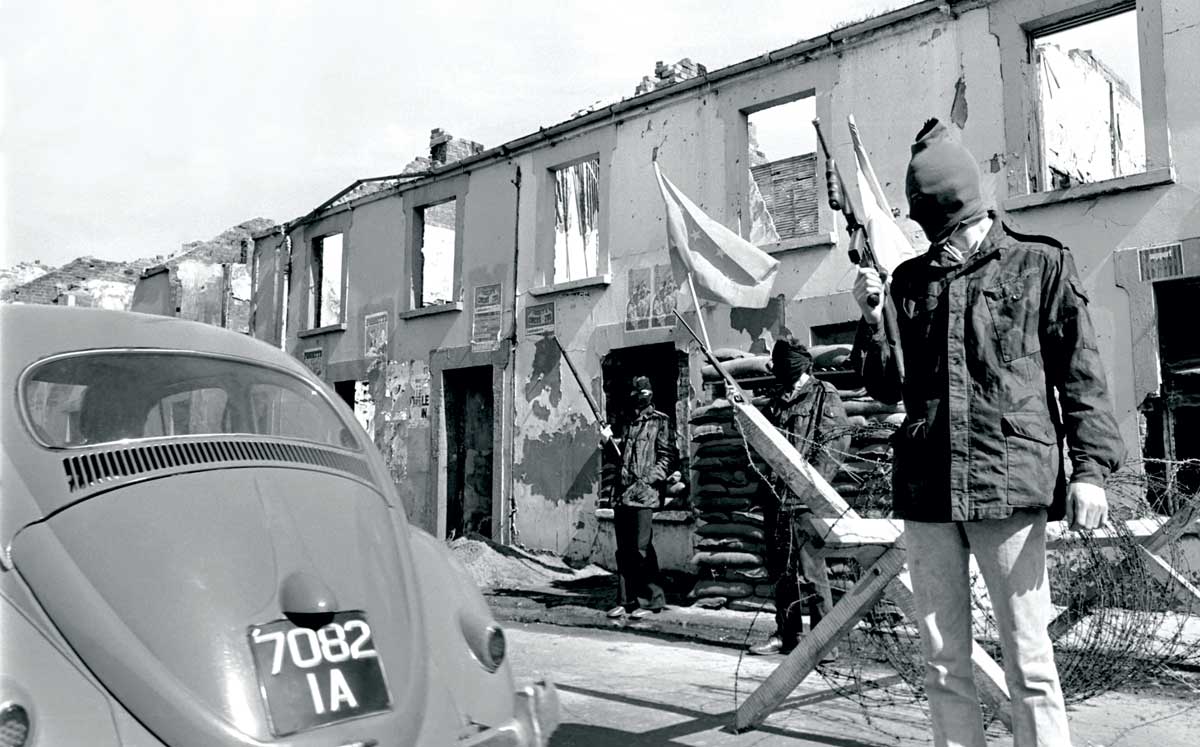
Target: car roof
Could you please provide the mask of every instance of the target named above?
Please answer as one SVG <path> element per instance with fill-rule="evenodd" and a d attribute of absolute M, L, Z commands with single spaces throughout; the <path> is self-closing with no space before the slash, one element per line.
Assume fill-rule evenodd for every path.
<path fill-rule="evenodd" d="M 3 347 L 4 378 L 12 382 L 17 373 L 33 362 L 55 354 L 96 349 L 123 348 L 141 348 L 191 351 L 241 357 L 276 365 L 300 373 L 308 371 L 299 362 L 281 350 L 248 336 L 207 324 L 163 316 L 113 310 L 26 304 L 0 305 L 0 343 Z"/>

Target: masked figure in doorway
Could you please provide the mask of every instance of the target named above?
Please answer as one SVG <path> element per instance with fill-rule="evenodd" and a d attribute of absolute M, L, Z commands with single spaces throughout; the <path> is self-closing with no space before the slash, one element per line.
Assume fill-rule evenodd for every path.
<path fill-rule="evenodd" d="M 838 470 L 850 438 L 845 409 L 834 385 L 811 376 L 812 357 L 807 348 L 792 336 L 776 340 L 772 352 L 772 370 L 779 387 L 766 408 L 767 417 L 826 480 L 830 480 Z M 806 607 L 813 627 L 822 618 L 826 601 L 819 593 L 814 582 L 821 559 L 811 559 L 804 552 L 806 534 L 801 523 L 808 510 L 806 496 L 793 493 L 781 479 L 775 479 L 773 485 L 774 493 L 768 500 L 763 514 L 768 537 L 767 557 L 769 573 L 775 584 L 776 631 L 766 642 L 751 647 L 748 652 L 758 655 L 787 653 L 797 644 L 803 631 L 803 613 Z"/>
<path fill-rule="evenodd" d="M 631 382 L 634 412 L 621 446 L 622 462 L 613 502 L 620 603 L 607 614 L 613 619 L 627 615 L 639 619 L 666 607 L 663 590 L 658 582 L 659 568 L 652 540 L 652 518 L 654 510 L 659 507 L 676 457 L 669 417 L 653 408 L 653 394 L 650 379 L 644 376 L 635 376 Z M 612 440 L 612 431 L 606 426 L 601 433 L 603 438 Z"/>

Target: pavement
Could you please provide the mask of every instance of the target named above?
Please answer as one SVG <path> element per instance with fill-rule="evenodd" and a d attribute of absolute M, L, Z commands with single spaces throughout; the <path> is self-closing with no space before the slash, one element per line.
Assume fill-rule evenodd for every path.
<path fill-rule="evenodd" d="M 897 673 L 879 662 L 853 658 L 861 649 L 852 642 L 842 646 L 843 658 L 831 668 L 811 673 L 761 728 L 739 736 L 728 731 L 734 709 L 784 659 L 743 655 L 746 646 L 766 639 L 774 629 L 773 613 L 694 608 L 685 595 L 692 579 L 666 577 L 668 609 L 640 620 L 607 618 L 606 613 L 615 603 L 615 576 L 596 567 L 574 572 L 556 559 L 513 554 L 504 561 L 534 567 L 538 574 L 524 578 L 524 588 L 483 588 L 490 606 L 509 632 L 511 657 L 520 679 L 549 675 L 561 688 L 568 716 L 554 745 L 653 744 L 726 745 L 790 744 L 854 747 L 929 744 L 929 725 L 924 703 L 913 697 Z M 1075 747 L 1182 747 L 1200 744 L 1200 660 L 1188 667 L 1160 671 L 1070 708 Z M 1185 619 L 1186 636 L 1195 641 L 1192 652 L 1200 652 L 1200 616 Z M 989 744 L 1011 745 L 1011 737 L 998 721 L 989 727 Z M 496 573 L 492 583 L 502 582 L 507 573 Z"/>
<path fill-rule="evenodd" d="M 637 634 L 626 628 L 594 629 L 511 622 L 506 625 L 510 661 L 519 685 L 548 676 L 558 685 L 562 706 L 562 723 L 550 742 L 555 747 L 682 745 L 744 747 L 751 745 L 788 745 L 806 747 L 907 747 L 930 744 L 928 716 L 922 703 L 913 698 L 894 697 L 886 692 L 899 679 L 881 668 L 855 688 L 833 687 L 818 673 L 811 674 L 758 729 L 735 735 L 730 728 L 736 707 L 775 668 L 781 657 L 748 657 L 731 648 Z M 1120 692 L 1101 695 L 1068 710 L 1075 747 L 1193 747 L 1200 742 L 1200 688 L 1154 692 Z M 987 729 L 990 746 L 1012 747 L 1012 737 L 995 722 Z"/>

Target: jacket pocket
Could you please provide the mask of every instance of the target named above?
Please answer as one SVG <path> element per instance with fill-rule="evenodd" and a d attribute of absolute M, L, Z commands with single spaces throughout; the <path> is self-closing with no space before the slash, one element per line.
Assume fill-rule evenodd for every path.
<path fill-rule="evenodd" d="M 1001 427 L 1005 444 L 1006 499 L 1009 506 L 1030 507 L 1049 507 L 1052 502 L 1060 457 L 1058 436 L 1047 413 L 1007 413 L 1002 416 Z"/>
<path fill-rule="evenodd" d="M 893 454 L 892 480 L 894 507 L 898 512 L 904 512 L 922 497 L 932 468 L 927 459 L 928 445 L 928 422 L 924 419 L 906 419 L 891 438 Z"/>
<path fill-rule="evenodd" d="M 1040 303 L 1040 288 L 1037 282 L 1038 274 L 1035 269 L 982 290 L 990 314 L 1000 356 L 1006 363 L 1041 351 L 1038 330 Z"/>

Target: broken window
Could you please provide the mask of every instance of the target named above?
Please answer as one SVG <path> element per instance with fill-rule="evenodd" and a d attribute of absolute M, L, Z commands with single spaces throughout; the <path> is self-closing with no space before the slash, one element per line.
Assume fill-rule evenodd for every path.
<path fill-rule="evenodd" d="M 451 303 L 457 301 L 454 285 L 454 271 L 456 244 L 457 203 L 454 198 L 444 202 L 418 209 L 418 214 L 421 224 L 421 244 L 417 259 L 418 263 L 414 286 L 414 308 Z"/>
<path fill-rule="evenodd" d="M 343 269 L 343 236 L 339 233 L 325 236 L 314 240 L 312 247 L 309 308 L 309 328 L 315 328 L 342 323 Z"/>
<path fill-rule="evenodd" d="M 1031 53 L 1036 75 L 1039 114 L 1038 126 L 1041 149 L 1041 173 L 1032 178 L 1032 191 L 1063 189 L 1079 183 L 1090 183 L 1146 171 L 1146 144 L 1141 101 L 1137 14 L 1133 1 L 1115 7 L 1099 17 L 1090 15 L 1044 29 L 1033 35 Z"/>
<path fill-rule="evenodd" d="M 747 119 L 750 173 L 748 203 L 749 233 L 743 232 L 756 245 L 769 244 L 816 234 L 818 229 L 818 195 L 816 175 L 815 133 L 811 123 L 815 115 L 815 97 L 807 96 L 797 100 L 749 113 Z M 739 219 L 744 223 L 748 217 L 744 215 Z"/>
<path fill-rule="evenodd" d="M 552 170 L 555 192 L 554 283 L 562 283 L 599 275 L 599 190 L 598 185 L 599 157 L 592 157 L 569 166 Z"/>

